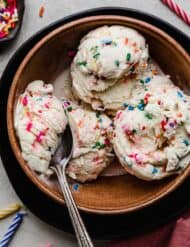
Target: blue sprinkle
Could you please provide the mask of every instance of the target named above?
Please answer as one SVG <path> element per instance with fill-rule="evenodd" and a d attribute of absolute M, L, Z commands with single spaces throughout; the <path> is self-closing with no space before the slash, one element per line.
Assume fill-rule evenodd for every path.
<path fill-rule="evenodd" d="M 127 165 L 128 167 L 132 167 L 133 166 L 132 161 L 130 164 L 128 161 Z"/>
<path fill-rule="evenodd" d="M 109 45 L 113 42 L 112 41 L 111 39 L 103 39 L 105 40 L 101 40 L 101 43 L 104 45 Z"/>
<path fill-rule="evenodd" d="M 181 98 L 183 98 L 183 93 L 181 91 L 177 91 L 177 95 Z"/>
<path fill-rule="evenodd" d="M 37 98 L 36 101 L 42 101 L 42 98 Z"/>
<path fill-rule="evenodd" d="M 102 119 L 101 116 L 98 120 L 99 123 L 100 121 L 100 123 L 104 121 Z"/>
<path fill-rule="evenodd" d="M 145 105 L 146 104 L 141 103 L 140 102 L 137 106 L 138 109 L 142 111 L 144 111 Z"/>
<path fill-rule="evenodd" d="M 129 156 L 123 156 L 123 159 L 125 163 L 126 161 L 126 165 L 130 168 L 134 165 L 133 164 L 131 160 L 129 160 L 131 159 L 127 157 Z"/>
<path fill-rule="evenodd" d="M 150 76 L 149 78 L 148 76 L 145 80 L 145 83 L 149 83 L 151 80 Z"/>
<path fill-rule="evenodd" d="M 187 146 L 189 146 L 189 141 L 185 139 L 184 138 L 183 143 Z"/>
<path fill-rule="evenodd" d="M 134 109 L 134 107 L 130 105 L 129 104 L 128 109 L 129 111 L 133 111 Z"/>
<path fill-rule="evenodd" d="M 152 174 L 156 174 L 158 171 L 158 169 L 154 167 L 153 166 Z"/>
<path fill-rule="evenodd" d="M 80 184 L 76 183 L 75 184 L 74 183 L 72 187 L 73 189 L 73 190 L 77 191 L 79 187 L 79 185 Z"/>
<path fill-rule="evenodd" d="M 128 107 L 128 104 L 127 103 L 123 103 L 124 108 L 125 107 Z"/>

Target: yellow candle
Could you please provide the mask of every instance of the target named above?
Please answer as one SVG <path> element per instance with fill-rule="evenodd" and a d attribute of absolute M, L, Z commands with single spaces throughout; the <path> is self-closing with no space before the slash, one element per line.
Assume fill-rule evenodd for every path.
<path fill-rule="evenodd" d="M 6 208 L 5 208 L 1 210 L 0 211 L 0 219 L 1 219 L 5 218 L 14 213 L 18 211 L 19 211 L 22 206 L 21 204 L 17 203 L 12 205 L 11 205 Z"/>

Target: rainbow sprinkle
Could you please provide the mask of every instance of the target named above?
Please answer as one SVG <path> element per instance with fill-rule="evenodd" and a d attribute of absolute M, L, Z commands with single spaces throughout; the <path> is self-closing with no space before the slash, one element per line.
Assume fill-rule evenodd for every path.
<path fill-rule="evenodd" d="M 16 0 L 0 0 L 0 39 L 4 38 L 8 36 L 11 30 L 15 28 L 16 24 L 18 21 L 18 13 L 16 5 Z"/>

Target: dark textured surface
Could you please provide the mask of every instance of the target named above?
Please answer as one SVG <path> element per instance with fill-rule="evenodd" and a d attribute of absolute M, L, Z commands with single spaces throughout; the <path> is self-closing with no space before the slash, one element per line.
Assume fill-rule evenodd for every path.
<path fill-rule="evenodd" d="M 58 26 L 80 17 L 102 14 L 115 14 L 133 17 L 152 23 L 168 33 L 181 43 L 189 53 L 190 49 L 189 45 L 190 39 L 179 31 L 172 27 L 168 24 L 153 17 L 148 15 L 130 10 L 109 8 L 107 9 L 99 9 L 68 17 L 55 23 L 39 32 L 25 43 L 15 54 L 10 61 L 5 70 L 2 77 L 0 87 L 0 114 L 1 118 L 0 125 L 0 151 L 3 163 L 14 188 L 16 192 L 26 206 L 37 216 L 46 222 L 68 232 L 72 232 L 72 228 L 66 208 L 53 202 L 35 187 L 28 179 L 19 166 L 11 150 L 8 140 L 6 125 L 6 108 L 7 98 L 12 79 L 17 68 L 25 55 L 32 46 L 41 38 L 46 34 Z M 143 210 L 127 215 L 103 216 L 98 215 L 82 214 L 89 230 L 92 236 L 102 239 L 119 237 L 123 236 L 127 236 L 151 229 L 167 221 L 171 220 L 182 212 L 186 208 L 190 205 L 189 189 L 190 185 L 190 179 L 188 179 L 180 188 L 163 200 L 156 204 Z M 54 211 L 54 215 L 50 213 Z"/>

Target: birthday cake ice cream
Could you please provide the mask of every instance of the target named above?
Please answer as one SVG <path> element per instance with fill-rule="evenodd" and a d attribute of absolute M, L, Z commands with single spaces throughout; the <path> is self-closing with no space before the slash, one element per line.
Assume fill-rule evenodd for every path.
<path fill-rule="evenodd" d="M 53 94 L 53 84 L 46 84 L 42 81 L 33 81 L 26 88 L 24 93 L 19 96 L 14 115 L 14 124 L 20 144 L 23 158 L 33 170 L 42 173 L 47 173 L 48 169 L 52 156 L 57 148 L 58 142 L 58 135 L 64 132 L 67 123 L 67 119 L 64 112 L 61 101 L 58 100 Z"/>
<path fill-rule="evenodd" d="M 67 169 L 67 174 L 72 178 L 82 182 L 88 181 L 96 179 L 101 172 L 109 165 L 113 158 L 111 142 L 112 136 L 112 122 L 106 115 L 97 113 L 88 109 L 82 108 L 76 107 L 78 108 L 73 108 L 68 111 L 68 115 L 69 123 L 72 129 L 74 140 L 74 149 L 72 158 Z"/>
<path fill-rule="evenodd" d="M 81 41 L 77 53 L 71 66 L 71 73 L 73 81 L 73 88 L 75 93 L 79 98 L 88 103 L 93 103 L 94 93 L 98 92 L 102 92 L 117 83 L 119 79 L 125 76 L 142 71 L 146 67 L 148 56 L 149 58 L 148 49 L 144 37 L 134 30 L 123 26 L 103 26 L 88 33 Z M 95 105 L 94 108 L 98 108 Z"/>
<path fill-rule="evenodd" d="M 160 84 L 160 81 L 157 76 L 158 75 L 162 75 L 162 72 L 159 67 L 154 61 L 149 61 L 151 62 L 147 63 L 146 67 L 143 72 L 141 70 L 141 73 L 130 76 L 125 76 L 121 79 L 114 85 L 108 89 L 103 92 L 98 92 L 94 93 L 94 97 L 93 101 L 100 105 L 102 105 L 104 109 L 109 111 L 113 115 L 115 115 L 117 111 L 122 109 L 133 99 L 137 100 L 141 97 L 140 94 L 145 94 L 149 87 L 153 87 L 157 86 L 157 88 Z M 153 80 L 156 81 L 157 79 L 157 82 L 151 83 L 149 82 Z M 132 96 L 136 93 L 136 97 Z"/>
<path fill-rule="evenodd" d="M 126 109 L 118 112 L 115 118 L 114 124 L 115 124 L 114 150 L 121 163 L 128 172 L 142 179 L 149 180 L 160 179 L 182 170 L 188 165 L 190 158 L 186 159 L 186 155 L 190 153 L 190 98 L 171 82 L 167 76 L 156 76 L 153 80 L 149 82 L 153 86 L 149 86 L 146 90 L 148 91 L 136 88 L 133 92 L 131 99 L 132 104 L 126 105 Z"/>

